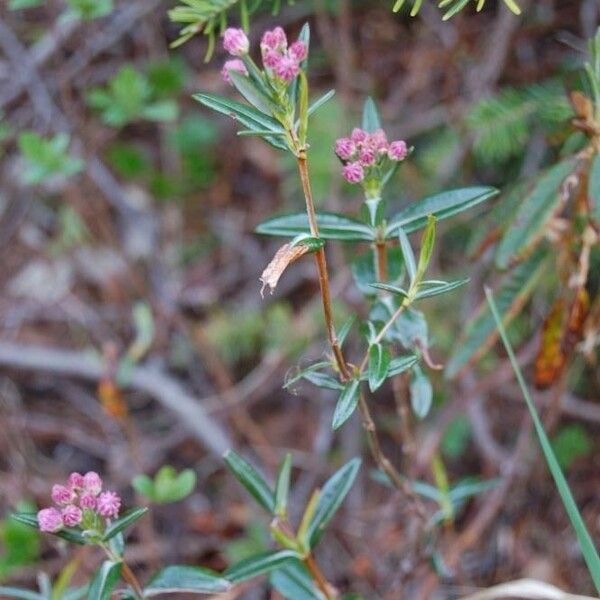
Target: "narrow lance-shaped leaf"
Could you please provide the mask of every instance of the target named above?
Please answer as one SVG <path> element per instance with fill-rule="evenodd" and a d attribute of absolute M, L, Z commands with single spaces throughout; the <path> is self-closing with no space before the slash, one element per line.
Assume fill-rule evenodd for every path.
<path fill-rule="evenodd" d="M 381 127 L 380 119 L 376 104 L 372 98 L 368 97 L 364 103 L 362 121 L 362 129 L 370 133 L 372 133 Z"/>
<path fill-rule="evenodd" d="M 390 219 L 386 232 L 386 239 L 393 238 L 401 227 L 407 234 L 421 228 L 427 224 L 428 216 L 432 215 L 439 220 L 447 218 L 471 208 L 491 198 L 497 194 L 498 190 L 491 187 L 477 186 L 447 191 L 410 204 Z"/>
<path fill-rule="evenodd" d="M 310 547 L 314 548 L 320 539 L 325 528 L 331 520 L 340 506 L 353 485 L 361 465 L 361 460 L 358 458 L 354 458 L 341 468 L 326 482 L 321 491 L 313 519 L 310 525 L 308 538 L 310 542 Z"/>
<path fill-rule="evenodd" d="M 335 94 L 335 90 L 331 89 L 320 97 L 312 103 L 309 107 L 307 112 L 309 117 L 317 110 L 332 98 Z"/>
<path fill-rule="evenodd" d="M 292 462 L 292 457 L 291 453 L 287 453 L 285 458 L 282 462 L 280 466 L 277 478 L 275 490 L 275 514 L 283 518 L 287 515 L 287 508 Z"/>
<path fill-rule="evenodd" d="M 270 582 L 273 587 L 288 600 L 325 600 L 324 596 L 316 587 L 310 574 L 304 565 L 300 561 L 292 560 L 273 572 L 270 577 Z"/>
<path fill-rule="evenodd" d="M 426 417 L 430 410 L 432 404 L 433 392 L 431 384 L 428 378 L 416 364 L 413 368 L 412 378 L 410 382 L 410 390 L 411 404 L 413 411 L 418 418 L 422 419 Z"/>
<path fill-rule="evenodd" d="M 224 577 L 228 580 L 234 583 L 239 583 L 260 575 L 270 572 L 288 563 L 290 560 L 299 559 L 300 555 L 296 552 L 291 550 L 279 550 L 277 551 L 269 551 L 243 560 L 227 569 L 224 573 Z"/>
<path fill-rule="evenodd" d="M 306 143 L 306 139 L 308 124 L 308 85 L 305 73 L 302 70 L 299 75 L 299 96 L 298 101 L 299 121 L 298 136 L 301 144 L 303 145 Z"/>
<path fill-rule="evenodd" d="M 67 541 L 83 545 L 87 542 L 80 531 L 75 529 L 64 529 L 52 534 Z M 11 518 L 18 522 L 29 526 L 35 529 L 39 529 L 39 526 L 36 513 L 13 513 Z"/>
<path fill-rule="evenodd" d="M 110 600 L 111 595 L 113 590 L 120 578 L 121 574 L 122 563 L 113 561 L 105 561 L 98 570 L 91 581 L 88 591 L 88 600 Z"/>
<path fill-rule="evenodd" d="M 360 389 L 360 381 L 357 379 L 353 379 L 346 383 L 337 402 L 333 416 L 332 427 L 335 430 L 339 429 L 351 416 L 354 412 L 358 404 Z"/>
<path fill-rule="evenodd" d="M 507 268 L 512 258 L 524 255 L 532 247 L 543 238 L 547 222 L 566 200 L 559 191 L 562 182 L 574 168 L 573 160 L 557 164 L 542 175 L 529 195 L 524 199 L 498 248 L 496 256 L 496 262 L 499 268 Z"/>
<path fill-rule="evenodd" d="M 248 102 L 258 110 L 266 115 L 271 116 L 276 107 L 267 95 L 256 85 L 252 81 L 249 77 L 234 70 L 230 70 L 229 75 L 235 87 Z"/>
<path fill-rule="evenodd" d="M 182 593 L 215 594 L 227 591 L 232 586 L 228 581 L 214 572 L 207 569 L 193 566 L 181 565 L 171 565 L 159 571 L 144 590 L 144 597 L 150 597 L 165 594 Z"/>
<path fill-rule="evenodd" d="M 427 225 L 424 233 L 422 237 L 421 246 L 418 263 L 417 265 L 415 278 L 418 283 L 421 281 L 426 271 L 432 256 L 435 239 L 435 230 L 436 218 L 429 214 Z"/>
<path fill-rule="evenodd" d="M 384 347 L 381 343 L 370 345 L 368 356 L 368 381 L 371 392 L 375 392 L 385 381 L 388 375 L 391 359 L 391 355 L 388 349 Z"/>
<path fill-rule="evenodd" d="M 279 149 L 288 150 L 288 146 L 282 138 L 287 134 L 282 126 L 274 119 L 257 110 L 250 106 L 222 97 L 210 94 L 203 93 L 199 93 L 193 96 L 199 102 L 217 112 L 232 117 L 250 130 L 259 131 L 272 131 L 273 135 L 260 134 L 267 142 Z"/>
<path fill-rule="evenodd" d="M 410 280 L 411 288 L 416 282 L 417 268 L 413 250 L 409 240 L 405 232 L 402 228 L 398 228 L 398 235 L 407 271 Z"/>
<path fill-rule="evenodd" d="M 266 482 L 262 476 L 246 461 L 232 450 L 228 450 L 224 456 L 224 460 L 229 468 L 238 480 L 264 509 L 273 514 L 275 506 L 275 497 L 272 489 Z"/>
<path fill-rule="evenodd" d="M 546 258 L 548 254 L 541 248 L 525 262 L 517 267 L 505 277 L 496 293 L 498 305 L 500 311 L 506 324 L 512 320 L 528 299 L 541 277 L 547 265 Z M 477 359 L 485 353 L 497 338 L 497 332 L 491 312 L 484 302 L 467 325 L 463 335 L 459 341 L 446 367 L 446 377 L 453 377 L 471 361 Z"/>
<path fill-rule="evenodd" d="M 577 537 L 579 545 L 597 590 L 600 594 L 600 557 L 571 492 L 540 419 L 506 332 L 502 317 L 490 289 L 486 288 L 486 296 L 496 325 L 510 361 L 532 419 L 544 455 L 562 501 Z"/>
<path fill-rule="evenodd" d="M 128 527 L 132 525 L 148 512 L 148 508 L 144 507 L 137 507 L 128 511 L 116 520 L 112 522 L 105 532 L 103 537 L 103 541 L 108 541 L 115 536 L 126 529 Z"/>
<path fill-rule="evenodd" d="M 462 286 L 469 282 L 469 278 L 462 279 L 452 282 L 424 281 L 421 282 L 418 292 L 415 297 L 417 300 L 431 297 L 443 294 L 449 292 Z"/>
<path fill-rule="evenodd" d="M 321 238 L 325 239 L 345 241 L 373 241 L 375 237 L 375 232 L 372 228 L 358 220 L 350 218 L 340 214 L 330 213 L 318 213 L 317 218 Z M 292 237 L 301 234 L 310 234 L 310 229 L 306 213 L 293 214 L 274 217 L 263 222 L 256 229 L 256 233 L 275 236 L 288 236 Z"/>

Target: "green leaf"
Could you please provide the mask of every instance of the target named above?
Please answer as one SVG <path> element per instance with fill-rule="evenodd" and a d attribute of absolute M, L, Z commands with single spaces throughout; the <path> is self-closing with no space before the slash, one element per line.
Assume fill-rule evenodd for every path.
<path fill-rule="evenodd" d="M 171 565 L 159 571 L 153 578 L 145 589 L 144 594 L 145 598 L 163 594 L 176 593 L 190 593 L 215 594 L 227 591 L 231 586 L 228 581 L 214 572 L 208 569 L 193 566 L 181 565 Z"/>
<path fill-rule="evenodd" d="M 405 231 L 401 227 L 397 230 L 404 261 L 409 278 L 411 286 L 414 284 L 416 280 L 417 270 L 415 258 L 413 250 Z"/>
<path fill-rule="evenodd" d="M 137 492 L 145 496 L 154 503 L 161 504 L 165 504 L 179 501 L 191 494 L 195 487 L 196 483 L 196 475 L 193 470 L 187 469 L 179 473 L 171 466 L 165 465 L 159 469 L 153 480 L 145 475 L 136 476 L 132 481 L 132 485 Z"/>
<path fill-rule="evenodd" d="M 303 378 L 311 383 L 316 386 L 321 388 L 334 390 L 339 391 L 343 389 L 343 384 L 340 383 L 339 380 L 327 374 L 314 371 L 307 371 L 303 376 Z"/>
<path fill-rule="evenodd" d="M 298 110 L 299 112 L 299 122 L 298 133 L 299 141 L 303 146 L 306 142 L 308 124 L 308 85 L 305 73 L 301 71 L 298 78 L 299 94 Z"/>
<path fill-rule="evenodd" d="M 107 528 L 103 536 L 103 541 L 108 541 L 119 533 L 123 531 L 128 527 L 132 525 L 136 522 L 148 512 L 148 508 L 144 507 L 138 507 L 129 510 L 116 520 L 111 523 Z"/>
<path fill-rule="evenodd" d="M 2 597 L 9 598 L 15 598 L 23 600 L 47 600 L 44 596 L 38 593 L 33 592 L 26 590 L 19 589 L 14 587 L 6 587 L 0 586 L 0 593 Z"/>
<path fill-rule="evenodd" d="M 308 116 L 310 116 L 328 101 L 335 95 L 335 90 L 332 89 L 320 97 L 309 106 L 308 111 Z"/>
<path fill-rule="evenodd" d="M 333 416 L 332 427 L 333 431 L 339 429 L 351 416 L 354 412 L 357 406 L 359 398 L 359 391 L 360 383 L 358 379 L 353 379 L 346 383 L 337 402 Z"/>
<path fill-rule="evenodd" d="M 591 217 L 597 221 L 600 221 L 600 154 L 596 154 L 593 158 L 590 171 L 588 193 L 591 206 Z"/>
<path fill-rule="evenodd" d="M 352 261 L 351 268 L 353 277 L 357 287 L 366 296 L 374 296 L 376 293 L 373 288 L 378 288 L 378 270 L 376 264 L 377 260 L 376 255 L 373 249 L 369 248 L 367 251 L 355 257 Z M 387 284 L 393 287 L 402 282 L 404 275 L 404 261 L 401 248 L 397 247 L 392 247 L 388 245 L 386 252 L 388 271 Z M 385 289 L 384 286 L 379 289 Z"/>
<path fill-rule="evenodd" d="M 323 248 L 324 244 L 324 240 L 321 238 L 314 237 L 308 234 L 298 234 L 290 243 L 292 247 L 300 245 L 307 247 L 310 252 L 315 252 Z"/>
<path fill-rule="evenodd" d="M 352 314 L 352 316 L 348 318 L 344 324 L 340 329 L 337 336 L 340 347 L 343 345 L 356 320 L 356 316 Z"/>
<path fill-rule="evenodd" d="M 427 225 L 424 233 L 422 237 L 421 246 L 415 277 L 416 281 L 420 283 L 430 262 L 435 241 L 435 230 L 436 218 L 429 214 Z"/>
<path fill-rule="evenodd" d="M 424 281 L 420 283 L 419 290 L 414 298 L 418 300 L 435 296 L 449 292 L 468 283 L 470 278 L 463 279 L 452 282 L 434 281 Z"/>
<path fill-rule="evenodd" d="M 364 103 L 362 119 L 362 129 L 370 133 L 372 133 L 381 127 L 380 119 L 377 107 L 374 101 L 371 97 L 368 97 Z"/>
<path fill-rule="evenodd" d="M 316 219 L 320 230 L 320 237 L 324 239 L 347 241 L 372 241 L 376 238 L 373 229 L 359 221 L 339 214 L 329 213 L 319 213 Z M 307 216 L 305 212 L 275 217 L 265 221 L 256 228 L 257 233 L 276 236 L 295 236 L 301 234 L 311 234 Z"/>
<path fill-rule="evenodd" d="M 486 288 L 485 293 L 497 328 L 511 363 L 513 369 L 532 419 L 544 456 L 562 501 L 577 537 L 579 545 L 595 585 L 597 592 L 600 592 L 600 557 L 575 501 L 557 460 L 538 414 L 535 406 L 507 335 L 503 319 L 490 289 Z"/>
<path fill-rule="evenodd" d="M 499 309 L 506 325 L 513 319 L 524 305 L 540 280 L 547 265 L 546 254 L 542 249 L 535 253 L 525 262 L 517 267 L 504 278 L 496 294 Z M 464 333 L 458 343 L 446 367 L 446 376 L 452 378 L 471 361 L 480 358 L 498 338 L 493 318 L 487 306 L 484 302 L 476 311 L 471 320 L 467 323 Z"/>
<path fill-rule="evenodd" d="M 73 158 L 68 154 L 69 138 L 67 134 L 57 134 L 54 138 L 46 139 L 31 131 L 25 131 L 18 137 L 18 146 L 27 166 L 23 174 L 24 183 L 35 185 L 43 183 L 56 176 L 71 177 L 83 170 L 84 164 L 80 159 Z"/>
<path fill-rule="evenodd" d="M 562 182 L 573 169 L 575 163 L 571 160 L 557 164 L 542 175 L 530 193 L 522 202 L 512 222 L 499 245 L 496 255 L 496 263 L 499 268 L 505 269 L 513 258 L 521 257 L 535 244 L 543 238 L 547 222 L 561 206 L 561 198 L 559 192 L 559 188 Z"/>
<path fill-rule="evenodd" d="M 288 389 L 300 380 L 304 379 L 312 383 L 318 387 L 322 387 L 328 389 L 339 390 L 343 389 L 343 385 L 336 379 L 324 373 L 318 372 L 322 369 L 327 368 L 331 368 L 331 363 L 327 361 L 323 361 L 309 366 L 299 371 L 292 376 L 286 379 L 283 388 Z"/>
<path fill-rule="evenodd" d="M 270 577 L 270 584 L 282 595 L 288 600 L 325 600 L 323 594 L 317 589 L 311 576 L 304 564 L 296 560 L 290 560 L 286 565 L 274 571 Z"/>
<path fill-rule="evenodd" d="M 407 356 L 402 356 L 393 358 L 390 363 L 388 370 L 388 377 L 392 377 L 402 373 L 406 371 L 418 362 L 418 357 L 414 355 L 409 355 Z"/>
<path fill-rule="evenodd" d="M 275 514 L 283 519 L 286 515 L 290 483 L 290 479 L 292 464 L 292 453 L 287 453 L 285 458 L 280 465 L 277 477 L 275 489 Z"/>
<path fill-rule="evenodd" d="M 243 97 L 254 107 L 261 112 L 270 117 L 277 108 L 268 96 L 261 91 L 258 86 L 253 83 L 249 77 L 233 70 L 229 70 L 229 74 L 233 84 Z"/>
<path fill-rule="evenodd" d="M 232 450 L 228 450 L 224 456 L 224 460 L 229 468 L 238 480 L 264 509 L 273 514 L 275 507 L 275 499 L 273 490 L 266 482 L 262 476 L 246 461 Z"/>
<path fill-rule="evenodd" d="M 341 468 L 326 482 L 321 491 L 314 516 L 308 529 L 309 533 L 308 537 L 311 549 L 315 547 L 319 541 L 325 529 L 339 508 L 352 486 L 356 478 L 361 465 L 361 458 L 354 458 Z"/>
<path fill-rule="evenodd" d="M 205 106 L 220 113 L 231 117 L 238 121 L 245 127 L 251 130 L 263 130 L 272 131 L 274 135 L 265 137 L 266 140 L 274 146 L 280 149 L 288 150 L 287 144 L 276 136 L 281 135 L 285 135 L 286 133 L 283 127 L 274 119 L 257 110 L 252 107 L 227 98 L 205 93 L 198 93 L 192 97 Z"/>
<path fill-rule="evenodd" d="M 375 392 L 385 381 L 388 376 L 391 360 L 391 355 L 388 349 L 383 346 L 381 343 L 370 345 L 368 356 L 368 381 L 371 392 Z"/>
<path fill-rule="evenodd" d="M 260 575 L 270 572 L 286 564 L 291 560 L 300 558 L 299 553 L 289 550 L 279 550 L 277 551 L 269 551 L 244 560 L 230 567 L 224 572 L 224 576 L 233 583 L 239 583 Z"/>
<path fill-rule="evenodd" d="M 368 285 L 373 288 L 383 290 L 399 296 L 403 298 L 408 298 L 408 292 L 402 288 L 393 285 L 381 283 L 373 283 Z"/>
<path fill-rule="evenodd" d="M 463 480 L 451 488 L 448 495 L 453 504 L 456 504 L 469 498 L 483 493 L 497 487 L 501 481 L 501 479 L 482 480 L 473 480 L 472 478 Z"/>
<path fill-rule="evenodd" d="M 88 591 L 88 600 L 110 600 L 112 592 L 120 578 L 121 574 L 122 562 L 107 561 L 103 562 L 91 581 Z"/>
<path fill-rule="evenodd" d="M 425 226 L 429 215 L 433 215 L 438 220 L 444 219 L 469 209 L 495 196 L 498 192 L 495 188 L 481 186 L 458 189 L 440 193 L 411 204 L 392 217 L 386 230 L 386 239 L 394 238 L 400 228 L 409 233 Z"/>
<path fill-rule="evenodd" d="M 76 544 L 84 545 L 86 541 L 81 532 L 75 529 L 65 529 L 51 534 Z M 20 523 L 24 524 L 39 530 L 39 527 L 36 513 L 14 513 L 10 517 Z"/>
<path fill-rule="evenodd" d="M 433 396 L 433 392 L 430 380 L 428 378 L 419 367 L 414 365 L 410 385 L 410 390 L 411 404 L 414 414 L 420 419 L 425 418 L 429 412 L 431 408 Z"/>

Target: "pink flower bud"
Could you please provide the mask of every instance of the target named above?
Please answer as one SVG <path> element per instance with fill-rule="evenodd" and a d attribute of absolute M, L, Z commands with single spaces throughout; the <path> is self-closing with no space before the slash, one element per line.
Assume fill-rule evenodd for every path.
<path fill-rule="evenodd" d="M 364 172 L 363 168 L 359 162 L 353 162 L 344 166 L 342 172 L 345 179 L 350 183 L 356 184 L 361 182 L 364 178 Z"/>
<path fill-rule="evenodd" d="M 233 83 L 230 75 L 230 71 L 235 71 L 247 76 L 248 72 L 242 60 L 238 59 L 232 59 L 225 62 L 221 72 L 223 79 L 229 84 L 233 85 Z"/>
<path fill-rule="evenodd" d="M 371 166 L 375 164 L 377 157 L 375 151 L 369 148 L 363 148 L 360 153 L 359 158 L 360 164 L 364 167 Z"/>
<path fill-rule="evenodd" d="M 249 41 L 244 31 L 238 28 L 229 28 L 225 30 L 223 38 L 223 48 L 229 53 L 234 56 L 242 56 L 248 53 L 249 47 Z"/>
<path fill-rule="evenodd" d="M 280 62 L 282 57 L 280 53 L 274 50 L 270 49 L 266 49 L 263 53 L 263 65 L 267 68 L 272 69 L 276 69 Z"/>
<path fill-rule="evenodd" d="M 281 27 L 277 27 L 270 31 L 266 31 L 263 35 L 261 41 L 261 49 L 281 50 L 285 50 L 287 47 L 287 38 L 285 33 Z"/>
<path fill-rule="evenodd" d="M 88 492 L 81 494 L 79 505 L 82 509 L 86 509 L 95 510 L 97 503 L 96 497 L 92 494 Z"/>
<path fill-rule="evenodd" d="M 67 527 L 74 527 L 81 523 L 82 517 L 82 511 L 79 507 L 72 505 L 68 505 L 63 509 L 62 514 L 62 520 L 63 524 Z"/>
<path fill-rule="evenodd" d="M 299 74 L 300 70 L 298 62 L 292 57 L 288 55 L 281 56 L 281 58 L 275 69 L 276 76 L 284 81 L 289 83 Z"/>
<path fill-rule="evenodd" d="M 358 128 L 354 128 L 351 134 L 351 140 L 358 144 L 363 143 L 367 140 L 368 136 L 368 133 L 362 129 Z"/>
<path fill-rule="evenodd" d="M 400 140 L 398 141 L 393 141 L 390 145 L 388 150 L 388 154 L 389 158 L 396 161 L 400 161 L 405 159 L 408 153 L 407 146 L 405 141 Z"/>
<path fill-rule="evenodd" d="M 356 152 L 356 146 L 352 139 L 348 138 L 340 138 L 336 141 L 335 148 L 335 152 L 337 156 L 343 160 L 350 160 Z"/>
<path fill-rule="evenodd" d="M 61 485 L 56 484 L 52 488 L 51 496 L 53 501 L 54 502 L 59 505 L 66 505 L 70 503 L 74 500 L 76 496 L 75 492 L 71 489 Z"/>
<path fill-rule="evenodd" d="M 62 517 L 60 511 L 55 508 L 47 508 L 39 511 L 37 517 L 39 527 L 41 532 L 49 532 L 53 533 L 59 531 L 63 526 Z"/>
<path fill-rule="evenodd" d="M 89 472 L 84 475 L 83 480 L 83 487 L 85 491 L 94 495 L 97 496 L 100 492 L 102 488 L 102 480 L 98 474 L 94 472 Z"/>
<path fill-rule="evenodd" d="M 385 133 L 382 129 L 377 129 L 376 131 L 369 135 L 367 142 L 368 146 L 379 153 L 383 153 L 387 152 L 388 146 L 387 137 Z"/>
<path fill-rule="evenodd" d="M 68 485 L 71 490 L 76 491 L 79 489 L 83 488 L 84 482 L 83 475 L 76 472 L 74 472 L 69 475 L 68 481 Z"/>
<path fill-rule="evenodd" d="M 121 505 L 121 499 L 116 493 L 108 491 L 101 493 L 97 500 L 97 511 L 101 516 L 109 518 L 117 518 Z"/>
<path fill-rule="evenodd" d="M 302 41 L 298 40 L 290 46 L 289 50 L 289 54 L 299 62 L 303 61 L 307 57 L 308 51 L 307 45 Z"/>

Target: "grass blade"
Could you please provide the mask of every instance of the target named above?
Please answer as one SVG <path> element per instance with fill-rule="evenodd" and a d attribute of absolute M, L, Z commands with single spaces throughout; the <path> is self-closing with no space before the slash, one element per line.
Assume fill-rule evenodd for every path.
<path fill-rule="evenodd" d="M 600 558 L 576 504 L 568 484 L 563 474 L 542 424 L 515 356 L 490 289 L 486 287 L 485 292 L 494 319 L 512 366 L 534 424 L 535 430 L 548 466 L 556 485 L 557 489 L 576 534 L 583 555 L 597 590 L 600 593 Z"/>

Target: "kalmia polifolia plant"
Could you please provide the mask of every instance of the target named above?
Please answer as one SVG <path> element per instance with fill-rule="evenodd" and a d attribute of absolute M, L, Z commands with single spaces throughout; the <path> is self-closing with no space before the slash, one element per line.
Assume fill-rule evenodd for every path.
<path fill-rule="evenodd" d="M 297 527 L 291 524 L 288 513 L 292 458 L 289 453 L 280 464 L 274 486 L 270 485 L 253 466 L 233 451 L 227 451 L 225 461 L 232 473 L 270 517 L 269 529 L 276 548 L 231 565 L 222 575 L 208 569 L 187 565 L 172 565 L 164 567 L 144 586 L 125 560 L 126 550 L 124 532 L 147 512 L 147 508 L 140 507 L 121 513 L 122 502 L 119 495 L 111 491 L 103 491 L 103 482 L 97 473 L 72 473 L 65 485 L 55 484 L 50 495 L 55 506 L 44 508 L 37 513 L 16 513 L 13 519 L 74 544 L 99 546 L 107 557 L 88 585 L 52 595 L 53 600 L 74 600 L 85 597 L 89 600 L 108 600 L 114 592 L 121 598 L 140 600 L 164 594 L 186 593 L 191 594 L 213 594 L 228 591 L 232 586 L 269 573 L 272 586 L 290 600 L 309 597 L 318 600 L 333 600 L 339 597 L 337 590 L 328 580 L 315 559 L 314 550 L 351 487 L 360 469 L 360 459 L 355 458 L 340 468 L 323 486 L 312 493 Z M 163 467 L 154 482 L 172 493 L 156 496 L 156 487 L 149 478 L 136 478 L 133 483 L 147 491 L 150 483 L 158 504 L 168 502 L 167 495 L 175 495 L 174 501 L 183 497 L 171 467 Z M 20 589 L 0 586 L 0 597 L 46 600 L 48 596 Z M 126 587 L 118 585 L 122 580 Z M 186 483 L 186 492 L 191 491 Z"/>
<path fill-rule="evenodd" d="M 260 45 L 261 68 L 252 58 L 249 40 L 242 29 L 229 28 L 224 33 L 224 49 L 233 57 L 224 63 L 223 76 L 241 95 L 247 103 L 208 93 L 198 93 L 195 98 L 209 108 L 232 117 L 244 127 L 238 134 L 258 136 L 273 146 L 294 155 L 305 202 L 304 213 L 274 217 L 256 228 L 261 234 L 292 237 L 291 241 L 281 247 L 262 275 L 263 288 L 274 289 L 286 268 L 305 254 L 314 254 L 331 360 L 312 365 L 287 382 L 288 386 L 302 377 L 320 387 L 338 390 L 339 398 L 334 412 L 332 427 L 338 430 L 359 407 L 372 453 L 379 467 L 398 488 L 409 491 L 404 479 L 383 451 L 365 391 L 366 385 L 373 394 L 388 380 L 406 372 L 410 373 L 411 402 L 417 417 L 425 417 L 432 403 L 432 387 L 427 375 L 427 369 L 440 368 L 430 359 L 426 317 L 414 307 L 418 301 L 453 290 L 468 280 L 448 282 L 425 279 L 434 244 L 436 220 L 454 215 L 494 196 L 497 190 L 487 187 L 473 187 L 449 191 L 417 202 L 390 216 L 383 195 L 399 166 L 411 152 L 404 140 L 390 141 L 382 128 L 375 103 L 370 99 L 366 101 L 361 126 L 353 128 L 348 136 L 338 139 L 334 150 L 341 162 L 341 172 L 346 181 L 360 187 L 364 198 L 363 210 L 358 217 L 316 211 L 309 174 L 310 137 L 309 128 L 310 116 L 334 95 L 332 90 L 310 104 L 306 72 L 310 37 L 309 27 L 305 24 L 296 41 L 290 44 L 284 31 L 278 27 L 263 34 Z M 335 327 L 325 247 L 328 239 L 354 243 L 358 257 L 351 266 L 356 282 L 370 304 L 369 319 L 359 327 L 368 342 L 362 358 L 349 360 L 341 346 L 354 323 L 349 322 L 338 332 Z M 418 257 L 413 250 L 407 234 L 425 227 Z M 359 254 L 364 242 L 372 246 L 368 252 Z"/>

